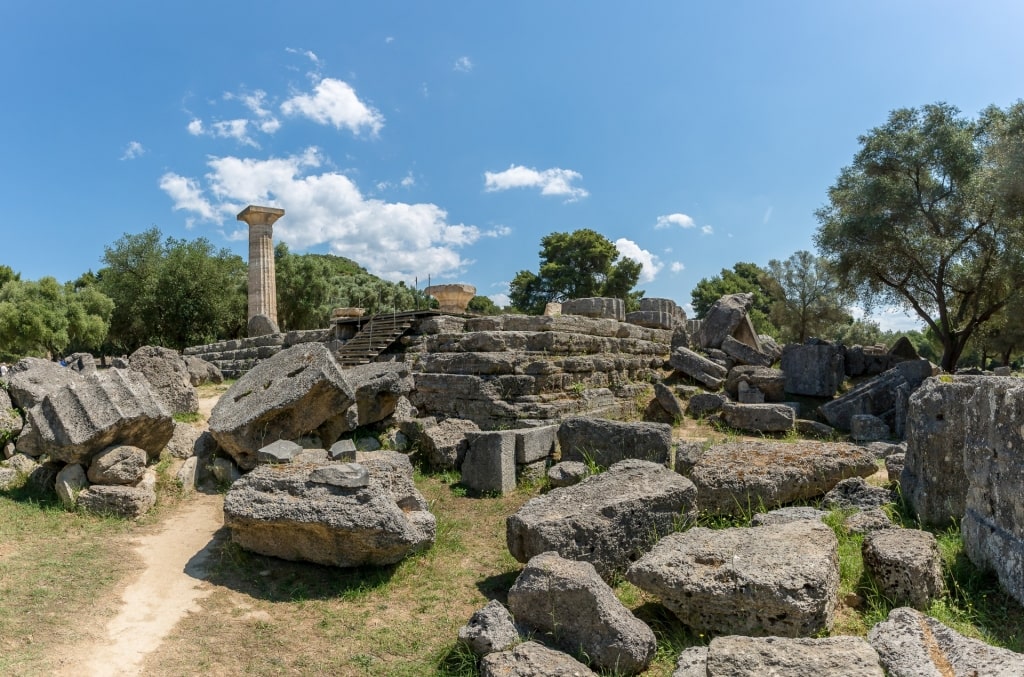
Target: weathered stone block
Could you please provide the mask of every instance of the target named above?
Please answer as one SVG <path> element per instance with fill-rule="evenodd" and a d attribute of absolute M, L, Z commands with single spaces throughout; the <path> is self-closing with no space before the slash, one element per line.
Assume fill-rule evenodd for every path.
<path fill-rule="evenodd" d="M 722 406 L 721 413 L 723 420 L 731 427 L 746 431 L 767 432 L 783 432 L 793 429 L 796 417 L 793 409 L 783 404 L 770 403 L 766 404 L 748 404 L 727 402 Z"/>
<path fill-rule="evenodd" d="M 785 389 L 790 394 L 820 397 L 833 397 L 842 383 L 845 376 L 844 363 L 844 350 L 842 346 L 825 343 L 809 343 L 807 344 L 789 344 L 784 347 L 781 362 L 781 369 L 786 374 Z"/>
<path fill-rule="evenodd" d="M 879 417 L 869 414 L 854 414 L 850 420 L 850 435 L 852 440 L 856 442 L 869 442 L 886 440 L 890 437 L 891 433 L 888 425 Z"/>
<path fill-rule="evenodd" d="M 515 429 L 516 459 L 516 464 L 526 464 L 544 460 L 552 456 L 556 448 L 558 425 L 549 425 L 527 429 Z"/>
<path fill-rule="evenodd" d="M 636 458 L 663 464 L 667 463 L 671 447 L 671 426 L 666 424 L 642 422 L 625 422 L 579 417 L 572 417 L 563 421 L 558 430 L 558 439 L 563 460 L 591 462 L 603 467 L 608 467 L 617 462 L 629 458 Z"/>
<path fill-rule="evenodd" d="M 726 677 L 761 677 L 772 675 L 791 677 L 884 677 L 878 655 L 868 642 L 860 637 L 844 636 L 816 638 L 752 637 L 734 635 L 712 638 L 702 665 L 694 666 L 693 677 L 721 676 Z M 685 673 L 681 677 L 691 677 Z"/>
<path fill-rule="evenodd" d="M 467 433 L 468 447 L 461 466 L 462 483 L 471 490 L 478 492 L 493 492 L 504 494 L 515 490 L 516 482 L 515 471 L 516 437 L 515 430 Z"/>
<path fill-rule="evenodd" d="M 722 341 L 721 350 L 734 359 L 738 364 L 765 367 L 770 367 L 773 361 L 772 357 L 758 350 L 751 346 L 741 342 L 729 335 Z"/>
<path fill-rule="evenodd" d="M 726 368 L 684 347 L 679 347 L 672 351 L 669 361 L 671 367 L 713 389 L 720 388 L 728 372 Z"/>
<path fill-rule="evenodd" d="M 876 582 L 882 595 L 898 604 L 906 604 L 920 610 L 927 610 L 932 600 L 943 594 L 944 588 L 941 558 L 935 537 L 929 532 L 913 529 L 886 528 L 869 533 L 864 539 L 862 547 L 865 568 Z"/>

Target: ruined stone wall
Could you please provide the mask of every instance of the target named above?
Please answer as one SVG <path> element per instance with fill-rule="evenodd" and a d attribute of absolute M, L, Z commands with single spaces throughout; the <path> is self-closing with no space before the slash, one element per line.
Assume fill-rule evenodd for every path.
<path fill-rule="evenodd" d="M 311 330 L 269 334 L 255 337 L 222 341 L 210 344 L 189 347 L 182 351 L 184 355 L 198 357 L 217 366 L 225 378 L 237 378 L 253 368 L 259 361 L 273 356 L 285 348 L 301 343 L 316 341 L 325 342 L 331 339 L 331 329 Z"/>

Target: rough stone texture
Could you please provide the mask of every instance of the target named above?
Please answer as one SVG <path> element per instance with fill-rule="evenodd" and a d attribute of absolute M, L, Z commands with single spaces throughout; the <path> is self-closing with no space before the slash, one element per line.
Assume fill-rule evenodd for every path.
<path fill-rule="evenodd" d="M 695 337 L 695 343 L 704 350 L 711 348 L 720 348 L 727 337 L 734 336 L 742 323 L 747 320 L 747 314 L 753 303 L 753 294 L 747 293 L 740 293 L 723 296 L 715 302 L 706 314 Z"/>
<path fill-rule="evenodd" d="M 315 481 L 317 471 L 333 464 L 321 453 L 301 456 L 287 465 L 261 465 L 235 482 L 224 498 L 225 523 L 231 530 L 233 541 L 247 550 L 284 559 L 306 561 L 342 567 L 394 564 L 411 553 L 431 546 L 434 540 L 435 517 L 425 509 L 425 502 L 412 485 L 412 469 L 407 459 L 399 454 L 366 454 L 370 459 L 360 461 L 370 474 L 370 485 L 351 488 Z"/>
<path fill-rule="evenodd" d="M 171 413 L 191 413 L 198 412 L 199 403 L 198 394 L 191 382 L 190 374 L 181 356 L 177 351 L 157 346 L 143 346 L 129 356 L 129 370 L 141 373 L 150 384 L 153 391 Z"/>
<path fill-rule="evenodd" d="M 183 460 L 180 468 L 174 474 L 175 479 L 180 485 L 182 489 L 185 493 L 189 493 L 195 490 L 199 483 L 199 470 L 198 466 L 199 458 L 196 456 L 192 456 Z"/>
<path fill-rule="evenodd" d="M 17 443 L 19 451 L 35 456 L 46 453 L 51 459 L 68 463 L 88 463 L 94 454 L 113 444 L 120 443 L 145 449 L 151 459 L 156 458 L 172 436 L 174 423 L 169 412 L 155 396 L 146 380 L 140 375 L 130 371 L 113 369 L 82 378 L 78 381 L 49 393 L 26 413 L 26 425 Z"/>
<path fill-rule="evenodd" d="M 212 460 L 211 471 L 215 479 L 221 484 L 230 486 L 236 481 L 241 478 L 242 475 L 238 467 L 232 459 L 223 457 L 217 457 Z"/>
<path fill-rule="evenodd" d="M 515 470 L 516 444 L 516 431 L 471 432 L 467 435 L 468 449 L 461 465 L 462 482 L 467 488 L 477 492 L 495 492 L 503 495 L 515 490 L 516 483 Z"/>
<path fill-rule="evenodd" d="M 672 673 L 672 677 L 708 677 L 707 664 L 709 650 L 709 646 L 694 646 L 686 649 L 681 653 L 677 661 L 675 671 Z"/>
<path fill-rule="evenodd" d="M 327 347 L 319 343 L 304 343 L 285 350 L 262 362 L 235 382 L 222 396 L 213 409 L 209 423 L 210 431 L 224 450 L 231 455 L 242 469 L 252 469 L 256 464 L 256 449 L 279 439 L 296 439 L 301 435 L 328 425 L 333 429 L 356 427 L 345 417 L 355 401 L 355 388 L 346 379 Z M 323 440 L 332 444 L 337 438 Z"/>
<path fill-rule="evenodd" d="M 751 365 L 769 368 L 773 361 L 772 356 L 766 354 L 728 335 L 722 342 L 721 350 L 734 359 L 741 365 Z"/>
<path fill-rule="evenodd" d="M 506 534 L 509 551 L 519 562 L 526 562 L 540 553 L 553 551 L 568 559 L 589 561 L 603 578 L 611 580 L 649 549 L 655 539 L 672 532 L 682 520 L 692 518 L 695 513 L 696 489 L 689 480 L 660 465 L 640 460 L 626 460 L 613 465 L 605 472 L 590 477 L 575 486 L 556 489 L 530 500 L 506 520 Z"/>
<path fill-rule="evenodd" d="M 488 604 L 473 614 L 469 620 L 468 624 L 460 628 L 458 634 L 459 641 L 468 647 L 480 657 L 494 652 L 505 651 L 519 643 L 520 639 L 511 614 L 501 603 L 492 599 Z"/>
<path fill-rule="evenodd" d="M 720 393 L 702 393 L 694 395 L 688 400 L 686 413 L 695 418 L 700 418 L 720 411 L 722 407 L 729 400 L 726 396 Z"/>
<path fill-rule="evenodd" d="M 176 458 L 187 458 L 196 454 L 196 445 L 203 433 L 201 429 L 189 424 L 180 422 L 175 422 L 171 438 L 167 443 L 165 449 L 172 456 Z"/>
<path fill-rule="evenodd" d="M 189 379 L 192 386 L 198 386 L 205 383 L 210 383 L 219 384 L 223 382 L 223 375 L 220 369 L 215 365 L 196 356 L 187 355 L 183 357 L 189 375 Z"/>
<path fill-rule="evenodd" d="M 844 479 L 839 482 L 824 497 L 822 505 L 830 509 L 846 509 L 866 510 L 894 503 L 896 499 L 892 491 L 887 488 L 869 485 L 861 476 Z"/>
<path fill-rule="evenodd" d="M 14 405 L 25 411 L 39 403 L 47 393 L 57 390 L 66 385 L 80 381 L 84 377 L 77 372 L 61 366 L 57 362 L 26 356 L 12 366 L 7 378 L 9 393 Z"/>
<path fill-rule="evenodd" d="M 888 425 L 880 418 L 876 416 L 868 414 L 854 414 L 850 420 L 850 436 L 853 441 L 858 442 L 869 442 L 887 440 L 890 436 L 891 432 Z"/>
<path fill-rule="evenodd" d="M 668 462 L 672 443 L 671 436 L 672 428 L 669 424 L 642 422 L 626 422 L 580 417 L 572 417 L 563 421 L 557 431 L 562 460 L 591 462 L 603 467 L 608 467 L 617 462 L 629 458 L 641 459 L 663 464 Z"/>
<path fill-rule="evenodd" d="M 866 510 L 856 512 L 850 515 L 844 520 L 843 525 L 848 532 L 864 534 L 884 529 L 891 529 L 897 527 L 890 519 L 886 512 L 879 508 L 871 508 Z"/>
<path fill-rule="evenodd" d="M 369 472 L 364 465 L 354 462 L 346 462 L 321 466 L 314 469 L 309 476 L 310 482 L 348 488 L 357 488 L 369 486 L 370 482 Z"/>
<path fill-rule="evenodd" d="M 907 442 L 893 443 L 878 441 L 860 443 L 860 445 L 869 450 L 874 454 L 877 459 L 884 459 L 894 454 L 903 454 L 906 450 Z"/>
<path fill-rule="evenodd" d="M 756 513 L 751 520 L 751 526 L 766 526 L 784 524 L 805 520 L 813 520 L 822 521 L 828 513 L 809 506 L 792 506 L 775 509 L 765 513 Z"/>
<path fill-rule="evenodd" d="M 546 460 L 553 455 L 556 447 L 558 426 L 551 425 L 534 428 L 515 430 L 515 458 L 517 464 L 528 464 Z"/>
<path fill-rule="evenodd" d="M 831 628 L 839 586 L 838 542 L 831 528 L 815 520 L 803 520 L 781 525 L 716 530 L 701 528 L 670 534 L 627 571 L 626 579 L 642 589 L 657 596 L 686 625 L 699 632 L 790 637 L 809 636 Z"/>
<path fill-rule="evenodd" d="M 441 421 L 434 426 L 424 428 L 419 434 L 418 438 L 421 451 L 431 466 L 438 469 L 457 469 L 461 467 L 468 445 L 466 434 L 472 432 L 477 432 L 481 429 L 473 421 L 455 418 L 449 418 Z"/>
<path fill-rule="evenodd" d="M 865 568 L 876 582 L 881 593 L 898 604 L 905 604 L 920 610 L 927 609 L 931 601 L 943 593 L 944 587 L 940 555 L 935 537 L 929 532 L 913 529 L 888 528 L 871 532 L 865 537 L 862 547 Z"/>
<path fill-rule="evenodd" d="M 105 485 L 95 484 L 78 493 L 77 505 L 89 512 L 102 515 L 112 515 L 124 518 L 136 518 L 144 514 L 155 505 L 156 497 L 155 490 L 150 486 Z"/>
<path fill-rule="evenodd" d="M 933 366 L 926 360 L 903 361 L 891 369 L 872 379 L 859 385 L 840 397 L 821 406 L 820 411 L 830 425 L 844 431 L 850 431 L 852 416 L 859 414 L 871 414 L 879 417 L 889 426 L 894 436 L 900 439 L 904 436 L 909 397 L 932 374 Z"/>
<path fill-rule="evenodd" d="M 878 655 L 868 642 L 859 637 L 843 636 L 820 638 L 749 637 L 731 635 L 714 638 L 706 649 L 706 656 L 702 667 L 696 654 L 690 654 L 694 665 L 690 674 L 705 677 L 763 677 L 771 675 L 790 677 L 884 677 Z"/>
<path fill-rule="evenodd" d="M 81 374 L 86 375 L 97 372 L 97 365 L 94 356 L 89 353 L 80 353 L 74 353 L 64 358 L 67 368 L 71 369 Z"/>
<path fill-rule="evenodd" d="M 547 476 L 550 483 L 553 487 L 569 487 L 577 484 L 590 475 L 590 468 L 584 463 L 576 461 L 563 461 L 552 466 L 547 471 Z"/>
<path fill-rule="evenodd" d="M 813 340 L 804 344 L 789 344 L 784 347 L 780 366 L 785 375 L 785 391 L 795 395 L 822 397 L 833 397 L 845 378 L 844 363 L 844 350 L 842 346 Z"/>
<path fill-rule="evenodd" d="M 731 427 L 746 431 L 765 432 L 783 432 L 792 430 L 795 424 L 795 413 L 792 408 L 784 404 L 746 404 L 727 402 L 722 406 L 721 413 L 723 420 Z"/>
<path fill-rule="evenodd" d="M 564 559 L 552 551 L 534 556 L 526 565 L 508 593 L 509 607 L 517 621 L 535 630 L 551 634 L 553 643 L 567 651 L 579 652 L 587 657 L 594 668 L 614 670 L 619 674 L 635 674 L 645 669 L 654 655 L 657 644 L 652 630 L 625 608 L 608 585 L 602 581 L 591 564 Z"/>
<path fill-rule="evenodd" d="M 594 297 L 588 298 L 573 299 L 562 302 L 561 313 L 565 315 L 578 315 L 592 318 L 617 320 L 621 322 L 625 320 L 625 307 L 623 299 L 611 297 Z"/>
<path fill-rule="evenodd" d="M 336 442 L 329 448 L 328 455 L 331 460 L 343 462 L 350 462 L 355 461 L 357 449 L 354 441 L 350 439 L 344 439 Z"/>
<path fill-rule="evenodd" d="M 656 399 L 659 404 L 668 414 L 674 420 L 681 420 L 685 413 L 685 409 L 682 403 L 676 397 L 671 388 L 660 382 L 655 384 L 654 391 Z"/>
<path fill-rule="evenodd" d="M 697 441 L 680 441 L 675 448 L 675 463 L 674 468 L 676 472 L 684 476 L 688 477 L 691 472 L 705 451 L 705 443 Z"/>
<path fill-rule="evenodd" d="M 885 458 L 885 465 L 890 482 L 898 482 L 902 473 L 905 462 L 905 453 L 895 453 Z"/>
<path fill-rule="evenodd" d="M 13 403 L 6 390 L 0 387 L 0 441 L 5 441 L 17 437 L 23 427 L 23 421 L 20 414 L 13 409 Z"/>
<path fill-rule="evenodd" d="M 529 641 L 518 645 L 510 650 L 488 654 L 480 662 L 480 677 L 597 677 L 594 672 L 568 654 L 550 649 L 536 642 Z"/>
<path fill-rule="evenodd" d="M 89 481 L 95 484 L 114 485 L 136 485 L 146 471 L 147 454 L 145 450 L 128 445 L 115 445 L 105 449 L 94 456 L 88 468 L 87 474 Z"/>
<path fill-rule="evenodd" d="M 795 422 L 795 428 L 800 435 L 822 439 L 830 439 L 836 435 L 836 431 L 832 427 L 817 421 L 797 418 Z"/>
<path fill-rule="evenodd" d="M 409 365 L 403 362 L 371 363 L 344 369 L 343 377 L 352 387 L 356 401 L 343 419 L 338 419 L 330 424 L 335 435 L 384 420 L 395 412 L 400 402 L 407 401 L 405 396 L 410 393 L 414 385 Z M 347 427 L 339 431 L 336 427 L 344 419 Z"/>
<path fill-rule="evenodd" d="M 919 360 L 920 356 L 913 344 L 907 336 L 901 336 L 893 345 L 888 354 L 902 360 Z"/>
<path fill-rule="evenodd" d="M 979 640 L 967 638 L 927 615 L 907 607 L 892 609 L 886 621 L 877 624 L 868 632 L 868 640 L 879 656 L 881 663 L 889 677 L 1018 677 L 1024 673 L 1024 655 L 1005 649 L 991 646 Z"/>
<path fill-rule="evenodd" d="M 766 401 L 773 402 L 781 402 L 785 400 L 785 374 L 782 370 L 759 366 L 741 365 L 732 368 L 727 375 L 724 386 L 726 391 L 733 397 L 738 397 L 739 384 L 744 381 L 749 385 L 756 388 L 764 393 Z"/>
<path fill-rule="evenodd" d="M 670 330 L 674 327 L 675 321 L 675 317 L 670 313 L 652 310 L 641 310 L 625 314 L 625 321 L 629 323 L 644 327 Z"/>
<path fill-rule="evenodd" d="M 726 368 L 712 361 L 685 347 L 678 347 L 672 351 L 669 361 L 671 367 L 712 389 L 720 388 L 728 372 Z"/>
<path fill-rule="evenodd" d="M 57 475 L 55 481 L 55 490 L 63 506 L 68 509 L 72 509 L 76 506 L 78 495 L 81 491 L 89 486 L 85 470 L 81 464 L 68 464 Z"/>
<path fill-rule="evenodd" d="M 257 450 L 256 458 L 258 463 L 289 463 L 303 450 L 302 446 L 289 440 L 278 440 L 268 445 L 266 445 Z"/>
<path fill-rule="evenodd" d="M 281 333 L 277 323 L 272 319 L 265 315 L 256 315 L 249 318 L 247 325 L 247 336 L 252 337 L 256 337 Z"/>
<path fill-rule="evenodd" d="M 874 457 L 863 449 L 851 444 L 809 441 L 787 442 L 729 442 L 714 446 L 703 454 L 689 475 L 698 489 L 698 504 L 703 512 L 738 515 L 763 508 L 772 508 L 796 501 L 823 495 L 841 480 L 855 476 L 867 477 L 877 471 Z"/>

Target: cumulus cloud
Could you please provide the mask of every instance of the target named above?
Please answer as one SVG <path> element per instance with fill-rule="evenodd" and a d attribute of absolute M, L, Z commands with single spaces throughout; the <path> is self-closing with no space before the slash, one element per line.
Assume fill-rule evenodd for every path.
<path fill-rule="evenodd" d="M 354 259 L 374 273 L 387 279 L 412 281 L 415 277 L 426 278 L 428 274 L 442 278 L 457 275 L 470 263 L 459 251 L 484 235 L 476 226 L 449 222 L 447 211 L 434 204 L 391 202 L 365 197 L 349 177 L 334 171 L 319 171 L 325 160 L 317 148 L 309 148 L 301 154 L 264 160 L 229 156 L 210 158 L 207 163 L 209 170 L 201 180 L 168 173 L 160 180 L 160 186 L 174 201 L 174 209 L 185 211 L 205 221 L 220 224 L 229 223 L 246 204 L 259 204 L 284 208 L 287 214 L 274 225 L 275 237 L 297 250 L 326 244 L 333 253 Z"/>
<path fill-rule="evenodd" d="M 400 181 L 400 185 L 405 188 L 411 187 L 415 185 L 416 181 L 411 173 L 409 173 Z"/>
<path fill-rule="evenodd" d="M 542 195 L 566 196 L 568 201 L 575 201 L 588 196 L 588 192 L 581 187 L 571 185 L 583 177 L 579 172 L 567 169 L 555 168 L 540 170 L 519 165 L 510 165 L 509 169 L 499 172 L 485 172 L 485 190 L 489 192 L 501 191 L 516 188 L 540 188 Z"/>
<path fill-rule="evenodd" d="M 681 262 L 675 261 L 670 264 L 670 271 L 673 273 L 677 273 L 681 272 L 685 270 L 685 265 Z"/>
<path fill-rule="evenodd" d="M 357 135 L 366 129 L 375 136 L 383 126 L 385 120 L 380 113 L 360 100 L 351 86 L 345 82 L 334 78 L 324 78 L 315 86 L 312 94 L 298 94 L 282 103 L 280 109 L 286 116 L 302 116 L 320 124 L 329 124 L 339 130 L 345 127 Z"/>
<path fill-rule="evenodd" d="M 701 231 L 702 235 L 710 235 L 714 233 L 712 226 L 708 225 L 702 226 Z"/>
<path fill-rule="evenodd" d="M 280 129 L 281 124 L 266 104 L 267 94 L 262 90 L 256 90 L 252 92 L 245 92 L 237 94 L 231 93 L 225 93 L 224 100 L 236 100 L 240 102 L 257 118 L 251 122 L 254 127 L 267 134 L 272 134 Z"/>
<path fill-rule="evenodd" d="M 483 236 L 490 237 L 504 237 L 510 235 L 513 229 L 505 225 L 498 225 L 491 229 L 482 233 Z"/>
<path fill-rule="evenodd" d="M 289 47 L 284 49 L 286 52 L 299 55 L 304 56 L 310 60 L 314 65 L 320 65 L 320 59 L 315 53 L 310 50 L 303 50 Z"/>
<path fill-rule="evenodd" d="M 488 296 L 496 305 L 502 308 L 509 306 L 511 302 L 508 294 L 502 293 L 496 293 Z"/>
<path fill-rule="evenodd" d="M 644 283 L 653 281 L 663 266 L 660 262 L 657 256 L 648 251 L 643 249 L 633 241 L 625 238 L 619 238 L 614 244 L 622 257 L 629 258 L 640 263 L 642 266 L 639 282 Z"/>
<path fill-rule="evenodd" d="M 456 72 L 469 72 L 473 70 L 474 65 L 468 56 L 460 56 L 455 62 L 453 67 Z"/>
<path fill-rule="evenodd" d="M 204 126 L 202 121 L 197 118 L 193 118 L 187 126 L 187 130 L 191 135 L 195 136 L 199 136 L 204 134 Z"/>
<path fill-rule="evenodd" d="M 145 149 L 139 141 L 131 140 L 125 149 L 120 159 L 123 160 L 130 160 L 138 158 L 145 153 Z"/>
<path fill-rule="evenodd" d="M 660 229 L 668 228 L 674 225 L 687 229 L 696 227 L 693 218 L 683 213 L 673 213 L 671 214 L 658 216 L 656 221 L 655 228 Z"/>

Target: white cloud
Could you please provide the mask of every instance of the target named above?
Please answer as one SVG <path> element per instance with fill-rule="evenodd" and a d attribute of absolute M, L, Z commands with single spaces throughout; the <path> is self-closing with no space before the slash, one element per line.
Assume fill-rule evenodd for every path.
<path fill-rule="evenodd" d="M 286 115 L 296 115 L 305 117 L 321 124 L 329 124 L 338 129 L 347 128 L 357 135 L 367 128 L 375 136 L 384 125 L 384 118 L 378 111 L 362 102 L 358 97 L 352 87 L 345 82 L 334 78 L 324 78 L 315 86 L 313 94 L 299 94 L 281 103 L 281 111 Z"/>
<path fill-rule="evenodd" d="M 769 206 L 765 212 L 763 218 L 762 222 L 766 225 L 770 221 L 773 211 L 773 206 Z"/>
<path fill-rule="evenodd" d="M 145 149 L 140 142 L 133 140 L 129 142 L 120 160 L 130 160 L 138 158 L 145 153 Z"/>
<path fill-rule="evenodd" d="M 670 271 L 673 273 L 677 273 L 681 272 L 685 270 L 685 265 L 681 262 L 675 261 L 670 264 Z"/>
<path fill-rule="evenodd" d="M 272 134 L 279 130 L 281 126 L 280 122 L 266 105 L 266 93 L 260 89 L 253 92 L 237 94 L 228 93 L 224 95 L 225 100 L 238 100 L 257 118 L 252 123 L 254 127 L 267 134 Z"/>
<path fill-rule="evenodd" d="M 629 258 L 640 263 L 642 267 L 639 281 L 643 283 L 653 281 L 663 266 L 659 261 L 657 256 L 648 251 L 641 248 L 634 242 L 625 238 L 619 238 L 614 244 L 622 257 Z"/>
<path fill-rule="evenodd" d="M 582 177 L 581 173 L 569 169 L 553 168 L 540 171 L 536 169 L 518 165 L 510 165 L 509 169 L 499 172 L 485 172 L 485 191 L 494 192 L 515 188 L 540 187 L 542 195 L 550 195 L 567 196 L 567 201 L 575 201 L 590 195 L 585 189 L 571 184 Z"/>
<path fill-rule="evenodd" d="M 497 293 L 488 296 L 496 305 L 502 308 L 509 306 L 511 302 L 508 294 L 502 293 Z"/>
<path fill-rule="evenodd" d="M 483 236 L 490 237 L 504 237 L 510 235 L 513 229 L 505 225 L 498 225 L 491 229 L 482 233 Z"/>
<path fill-rule="evenodd" d="M 285 48 L 288 53 L 296 54 L 304 56 L 310 60 L 313 64 L 318 65 L 321 63 L 319 57 L 315 53 L 310 50 L 302 50 L 294 48 Z"/>
<path fill-rule="evenodd" d="M 256 148 L 260 145 L 248 134 L 249 120 L 242 118 L 229 120 L 215 122 L 211 124 L 209 133 L 215 137 L 236 139 L 239 143 Z"/>
<path fill-rule="evenodd" d="M 460 56 L 455 62 L 453 67 L 456 72 L 469 72 L 473 70 L 474 64 L 468 56 Z"/>
<path fill-rule="evenodd" d="M 400 182 L 400 186 L 407 188 L 414 186 L 416 182 L 415 178 L 409 172 Z"/>
<path fill-rule="evenodd" d="M 204 126 L 201 120 L 197 118 L 193 118 L 189 123 L 187 127 L 188 133 L 194 136 L 199 136 L 204 134 Z"/>
<path fill-rule="evenodd" d="M 668 228 L 674 225 L 687 229 L 696 227 L 693 218 L 683 213 L 673 213 L 666 215 L 658 216 L 656 221 L 655 228 L 660 229 Z"/>
<path fill-rule="evenodd" d="M 394 42 L 395 38 L 392 36 L 389 36 L 385 37 L 385 42 L 386 44 L 390 44 Z"/>
<path fill-rule="evenodd" d="M 458 275 L 471 261 L 464 259 L 459 250 L 476 242 L 483 235 L 476 226 L 448 222 L 448 213 L 436 205 L 428 203 L 411 204 L 366 198 L 349 177 L 334 171 L 316 172 L 324 162 L 317 148 L 308 148 L 303 154 L 263 160 L 228 156 L 208 159 L 209 172 L 200 180 L 168 173 L 160 180 L 160 187 L 174 200 L 174 209 L 190 212 L 205 221 L 221 224 L 233 221 L 237 213 L 248 203 L 285 208 L 287 214 L 274 225 L 275 237 L 297 250 L 326 244 L 332 253 L 352 258 L 376 274 L 388 279 L 412 281 L 415 276 L 442 278 Z"/>
<path fill-rule="evenodd" d="M 708 225 L 702 226 L 701 231 L 702 235 L 710 235 L 714 233 L 712 226 Z"/>

